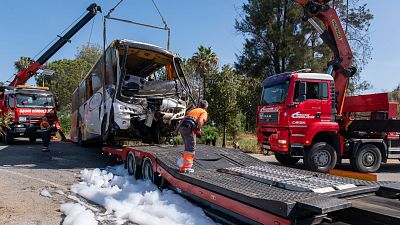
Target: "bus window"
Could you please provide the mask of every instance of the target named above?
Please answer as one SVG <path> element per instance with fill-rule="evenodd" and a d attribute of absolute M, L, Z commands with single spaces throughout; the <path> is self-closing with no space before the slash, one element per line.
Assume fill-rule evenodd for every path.
<path fill-rule="evenodd" d="M 92 80 L 92 75 L 91 75 L 87 77 L 85 81 L 86 85 L 85 99 L 87 100 L 93 95 Z"/>

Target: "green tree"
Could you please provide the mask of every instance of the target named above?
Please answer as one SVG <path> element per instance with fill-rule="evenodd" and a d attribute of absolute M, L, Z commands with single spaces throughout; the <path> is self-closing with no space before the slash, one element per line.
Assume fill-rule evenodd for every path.
<path fill-rule="evenodd" d="M 63 108 L 70 108 L 71 98 L 72 92 L 78 87 L 83 78 L 90 69 L 92 65 L 85 61 L 81 60 L 61 59 L 63 60 L 57 60 L 47 64 L 45 68 L 55 71 L 53 75 L 46 77 L 45 82 L 44 82 L 57 97 L 60 103 Z M 36 77 L 36 82 L 38 86 L 42 85 L 43 77 L 39 76 L 40 77 Z"/>
<path fill-rule="evenodd" d="M 240 86 L 238 76 L 233 69 L 228 65 L 224 65 L 221 72 L 214 71 L 210 76 L 208 84 L 208 97 L 207 99 L 209 103 L 210 113 L 210 117 L 223 131 L 223 135 L 222 146 L 225 147 L 226 145 L 226 138 L 229 127 L 233 132 L 236 127 L 240 127 L 240 120 L 237 120 L 237 116 L 240 112 L 237 99 Z"/>
<path fill-rule="evenodd" d="M 260 84 L 262 80 L 269 76 L 288 71 L 293 71 L 308 67 L 317 72 L 326 71 L 328 63 L 334 55 L 319 37 L 319 35 L 311 25 L 301 19 L 304 14 L 303 8 L 295 2 L 287 0 L 278 0 L 274 1 L 264 0 L 249 0 L 242 5 L 242 14 L 236 19 L 235 28 L 238 32 L 244 35 L 245 40 L 242 52 L 237 58 L 235 65 L 236 71 L 244 76 L 243 81 L 245 88 L 241 91 L 240 100 L 241 110 L 246 117 L 248 123 L 255 123 L 256 111 L 257 107 L 249 102 L 256 102 L 261 90 L 259 86 L 254 84 Z M 332 1 L 344 26 L 347 31 L 349 42 L 352 47 L 355 57 L 354 63 L 360 72 L 350 80 L 348 91 L 351 95 L 372 87 L 368 82 L 362 80 L 359 74 L 370 58 L 371 48 L 368 31 L 373 16 L 365 4 L 359 4 L 357 0 L 350 1 L 349 6 L 345 0 Z M 247 128 L 252 128 L 248 124 Z M 320 23 L 318 19 L 315 20 Z"/>
<path fill-rule="evenodd" d="M 17 72 L 18 73 L 30 66 L 33 62 L 33 60 L 29 57 L 22 56 L 19 60 L 14 62 L 14 66 Z"/>
<path fill-rule="evenodd" d="M 206 87 L 206 81 L 208 74 L 211 71 L 216 69 L 218 65 L 218 58 L 217 56 L 210 47 L 205 47 L 202 45 L 200 45 L 197 52 L 193 55 L 191 59 L 191 63 L 194 67 L 195 70 L 198 75 L 198 81 L 199 79 L 198 86 L 199 98 L 203 97 L 204 98 L 205 97 Z M 201 82 L 203 86 L 202 91 L 203 89 L 203 96 L 201 96 Z"/>
<path fill-rule="evenodd" d="M 79 48 L 77 54 L 75 55 L 76 59 L 82 60 L 87 62 L 92 65 L 94 65 L 102 54 L 102 50 L 99 45 L 89 44 L 91 45 L 84 45 Z"/>

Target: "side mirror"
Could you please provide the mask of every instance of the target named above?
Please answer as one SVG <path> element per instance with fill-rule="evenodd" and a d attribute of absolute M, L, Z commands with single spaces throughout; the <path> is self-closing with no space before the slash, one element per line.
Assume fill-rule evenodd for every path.
<path fill-rule="evenodd" d="M 299 101 L 302 102 L 306 100 L 306 93 L 307 87 L 306 82 L 300 82 L 299 85 Z"/>

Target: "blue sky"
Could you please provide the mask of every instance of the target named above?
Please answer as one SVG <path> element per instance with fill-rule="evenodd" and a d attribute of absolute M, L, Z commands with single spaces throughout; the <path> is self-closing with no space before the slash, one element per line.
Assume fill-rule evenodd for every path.
<path fill-rule="evenodd" d="M 2 32 L 0 36 L 0 81 L 6 81 L 14 72 L 13 62 L 21 56 L 34 56 L 63 30 L 85 11 L 86 7 L 96 0 L 58 0 L 59 1 L 41 0 L 31 1 L 16 0 L 2 2 L 2 12 L 0 16 L 0 28 Z M 173 0 L 156 0 L 161 11 L 166 19 L 171 30 L 171 49 L 186 58 L 191 57 L 199 45 L 211 46 L 219 57 L 222 64 L 232 64 L 236 59 L 235 54 L 241 53 L 243 37 L 234 30 L 234 21 L 244 0 L 226 1 L 207 0 L 195 1 Z M 372 53 L 373 58 L 362 73 L 362 78 L 370 81 L 374 87 L 373 91 L 392 90 L 400 81 L 400 77 L 397 73 L 400 60 L 399 52 L 400 44 L 397 40 L 400 34 L 393 19 L 400 2 L 393 0 L 387 0 L 384 5 L 378 1 L 366 1 L 375 17 L 370 31 L 372 45 L 374 49 Z M 108 21 L 108 40 L 123 38 L 147 42 L 166 47 L 167 32 L 115 22 Z M 112 15 L 116 17 L 162 26 L 162 22 L 152 4 L 150 0 L 135 1 L 131 0 L 125 0 Z M 92 22 L 90 22 L 72 38 L 72 43 L 66 45 L 49 60 L 51 61 L 62 58 L 73 58 L 78 48 L 89 41 Z M 94 20 L 91 42 L 102 44 L 102 15 L 97 15 Z M 101 5 L 104 15 L 119 0 L 97 0 L 97 4 Z M 27 83 L 32 84 L 34 79 Z"/>

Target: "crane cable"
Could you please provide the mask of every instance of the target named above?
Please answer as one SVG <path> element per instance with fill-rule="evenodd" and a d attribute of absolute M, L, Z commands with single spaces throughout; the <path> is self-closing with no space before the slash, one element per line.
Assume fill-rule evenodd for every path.
<path fill-rule="evenodd" d="M 166 30 L 169 30 L 169 28 L 166 22 L 166 21 L 162 15 L 154 0 L 151 0 L 158 13 L 161 18 Z"/>

